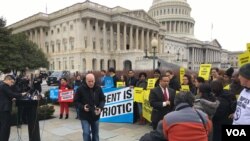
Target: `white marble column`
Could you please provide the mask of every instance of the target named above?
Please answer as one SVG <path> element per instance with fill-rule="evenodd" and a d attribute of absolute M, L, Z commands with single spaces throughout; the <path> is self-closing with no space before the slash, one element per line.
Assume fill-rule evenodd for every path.
<path fill-rule="evenodd" d="M 113 27 L 112 23 L 111 22 L 110 29 L 110 50 L 113 51 L 114 49 L 113 45 L 114 43 L 113 34 L 114 36 Z"/>
<path fill-rule="evenodd" d="M 213 62 L 213 50 L 211 50 L 211 62 Z"/>
<path fill-rule="evenodd" d="M 185 22 L 182 22 L 182 33 L 184 33 L 184 28 L 185 30 L 184 26 L 185 28 Z"/>
<path fill-rule="evenodd" d="M 172 33 L 172 26 L 171 22 L 172 24 L 171 20 L 169 24 L 170 26 L 169 33 Z"/>
<path fill-rule="evenodd" d="M 120 23 L 118 21 L 117 26 L 117 51 L 120 51 Z"/>
<path fill-rule="evenodd" d="M 127 42 L 127 27 L 125 22 L 124 26 L 123 37 L 124 35 L 123 40 L 124 38 L 123 43 L 123 49 L 121 50 L 126 50 Z"/>
<path fill-rule="evenodd" d="M 146 42 L 147 50 L 150 51 L 151 51 L 150 48 L 151 50 L 150 46 L 151 46 L 150 42 L 149 31 L 150 33 L 149 29 L 147 29 Z"/>
<path fill-rule="evenodd" d="M 91 49 L 90 48 L 92 42 L 90 41 L 92 41 L 91 30 L 90 24 L 90 20 L 88 17 L 87 22 L 87 49 Z"/>
<path fill-rule="evenodd" d="M 44 34 L 43 28 L 41 26 L 40 31 L 40 47 L 45 53 L 45 47 Z"/>
<path fill-rule="evenodd" d="M 133 28 L 131 24 L 130 27 L 130 50 L 133 49 Z"/>
<path fill-rule="evenodd" d="M 139 34 L 138 36 L 139 32 L 139 27 L 136 27 L 136 32 L 135 45 L 135 49 L 137 49 L 138 51 L 139 47 L 139 45 L 138 47 L 139 43 Z"/>
<path fill-rule="evenodd" d="M 91 57 L 86 57 L 86 71 L 89 71 L 93 69 L 92 62 L 93 58 Z"/>
<path fill-rule="evenodd" d="M 209 58 L 208 56 L 209 59 L 210 64 L 212 61 L 211 57 L 212 58 L 211 50 L 209 48 L 208 53 Z"/>
<path fill-rule="evenodd" d="M 195 61 L 194 59 L 195 65 L 198 59 L 196 58 L 198 57 L 197 53 L 197 49 L 196 48 L 194 49 L 195 53 Z"/>
<path fill-rule="evenodd" d="M 161 44 L 160 35 L 158 34 L 157 33 L 156 37 L 158 41 L 158 44 L 156 52 L 159 54 L 161 49 Z M 152 39 L 151 38 L 151 40 L 152 40 Z"/>
<path fill-rule="evenodd" d="M 145 44 L 144 37 L 144 28 L 142 28 L 141 35 L 141 48 L 144 52 L 145 48 L 145 47 L 144 42 Z"/>
<path fill-rule="evenodd" d="M 194 61 L 195 57 L 194 59 L 195 55 L 194 48 L 192 48 L 192 64 L 191 62 L 192 66 L 192 69 L 194 69 Z"/>
<path fill-rule="evenodd" d="M 103 59 L 103 68 L 104 70 L 108 70 L 107 61 L 106 59 Z"/>
<path fill-rule="evenodd" d="M 214 62 L 214 56 L 215 58 L 214 54 L 214 51 L 212 49 L 212 62 Z"/>
<path fill-rule="evenodd" d="M 34 29 L 35 33 L 34 44 L 35 42 L 38 46 L 38 41 L 37 43 L 38 39 L 37 41 L 38 37 L 38 34 L 37 29 Z"/>
<path fill-rule="evenodd" d="M 95 23 L 96 37 L 96 42 L 95 40 L 96 44 L 96 50 L 99 51 L 100 51 L 100 44 L 99 31 L 99 27 L 98 20 L 96 20 Z"/>
<path fill-rule="evenodd" d="M 207 63 L 208 62 L 207 55 L 207 49 L 205 49 L 205 58 L 204 62 Z"/>
<path fill-rule="evenodd" d="M 106 53 L 107 50 L 107 34 L 106 27 L 106 23 L 104 20 L 103 25 L 103 48 Z"/>
<path fill-rule="evenodd" d="M 182 32 L 181 31 L 180 29 L 181 27 L 181 23 L 182 22 L 178 21 L 178 33 Z"/>
<path fill-rule="evenodd" d="M 29 30 L 29 40 L 32 41 L 32 38 L 33 34 L 32 30 Z"/>
<path fill-rule="evenodd" d="M 177 21 L 175 21 L 175 28 L 174 26 L 175 30 L 175 33 L 177 33 Z"/>

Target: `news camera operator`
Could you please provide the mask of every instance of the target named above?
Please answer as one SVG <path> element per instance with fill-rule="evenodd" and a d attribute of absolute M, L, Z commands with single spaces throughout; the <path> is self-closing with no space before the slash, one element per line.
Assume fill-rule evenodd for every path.
<path fill-rule="evenodd" d="M 16 82 L 14 86 L 12 87 L 14 88 L 13 91 L 19 93 L 29 93 L 30 91 L 31 90 L 29 85 L 30 81 L 28 77 L 26 76 L 20 75 L 16 78 Z M 17 119 L 18 117 L 17 122 L 17 127 L 20 128 L 22 123 L 27 123 L 27 112 L 29 112 L 29 109 L 24 106 L 20 106 L 20 104 L 17 108 L 17 116 L 18 114 Z"/>
<path fill-rule="evenodd" d="M 39 93 L 40 94 L 42 90 L 41 83 L 42 85 L 42 77 L 40 74 L 39 77 L 36 73 L 34 80 L 33 81 L 33 85 L 32 83 L 33 87 L 33 91 L 38 91 Z"/>
<path fill-rule="evenodd" d="M 15 82 L 15 78 L 11 75 L 6 75 L 3 82 L 0 86 L 0 135 L 1 141 L 7 141 L 9 140 L 11 123 L 11 119 L 12 103 L 13 100 L 18 99 L 27 94 L 25 93 L 17 93 L 12 91 L 11 87 Z"/>

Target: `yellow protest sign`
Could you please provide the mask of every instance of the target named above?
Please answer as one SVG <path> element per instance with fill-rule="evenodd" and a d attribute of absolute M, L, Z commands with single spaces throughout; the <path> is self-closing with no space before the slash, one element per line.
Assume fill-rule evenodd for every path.
<path fill-rule="evenodd" d="M 209 80 L 210 72 L 211 68 L 211 64 L 201 64 L 200 67 L 199 72 L 199 76 L 204 78 L 205 80 Z"/>
<path fill-rule="evenodd" d="M 247 43 L 247 50 L 250 54 L 250 43 Z"/>
<path fill-rule="evenodd" d="M 238 56 L 238 63 L 240 67 L 244 65 L 245 64 L 249 63 L 250 61 L 250 52 L 246 52 L 241 54 Z"/>
<path fill-rule="evenodd" d="M 143 92 L 143 88 L 138 87 L 134 87 L 133 91 L 134 89 L 134 101 L 139 103 L 143 103 L 143 97 L 144 99 L 143 95 L 144 93 Z"/>
<path fill-rule="evenodd" d="M 185 74 L 185 69 L 181 67 L 180 70 L 180 84 L 184 83 L 183 82 L 183 77 Z"/>
<path fill-rule="evenodd" d="M 155 78 L 152 78 L 148 79 L 147 89 L 149 90 L 154 88 L 155 87 L 156 79 Z"/>
<path fill-rule="evenodd" d="M 117 83 L 117 88 L 120 88 L 125 87 L 125 82 L 120 82 L 122 81 L 118 82 Z"/>
<path fill-rule="evenodd" d="M 144 100 L 142 108 L 143 106 L 143 117 L 150 122 L 151 122 L 151 119 L 152 107 L 150 106 L 149 99 L 150 90 L 146 90 L 142 91 L 144 92 Z"/>
<path fill-rule="evenodd" d="M 185 92 L 190 91 L 189 86 L 190 85 L 181 85 L 181 91 L 187 91 Z"/>
<path fill-rule="evenodd" d="M 229 90 L 230 89 L 230 85 L 226 85 L 223 89 L 225 90 Z"/>

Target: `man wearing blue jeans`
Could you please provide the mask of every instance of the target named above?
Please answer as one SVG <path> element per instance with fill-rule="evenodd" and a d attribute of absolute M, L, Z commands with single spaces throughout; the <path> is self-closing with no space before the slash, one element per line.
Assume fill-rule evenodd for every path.
<path fill-rule="evenodd" d="M 95 85 L 95 76 L 91 73 L 90 73 L 86 75 L 86 79 L 84 83 L 77 90 L 76 94 L 74 98 L 74 102 L 79 111 L 79 118 L 81 121 L 82 128 L 83 132 L 83 140 L 86 141 L 99 141 L 99 121 L 101 112 L 105 104 L 105 97 L 100 86 Z"/>

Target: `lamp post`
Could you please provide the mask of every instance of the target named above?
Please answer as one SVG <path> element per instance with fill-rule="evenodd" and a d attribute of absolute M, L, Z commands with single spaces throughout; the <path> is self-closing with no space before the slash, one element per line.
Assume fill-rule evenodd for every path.
<path fill-rule="evenodd" d="M 158 45 L 158 40 L 155 38 L 153 38 L 151 42 L 151 45 L 153 49 L 153 70 L 155 70 L 155 59 L 156 53 L 156 49 Z"/>

